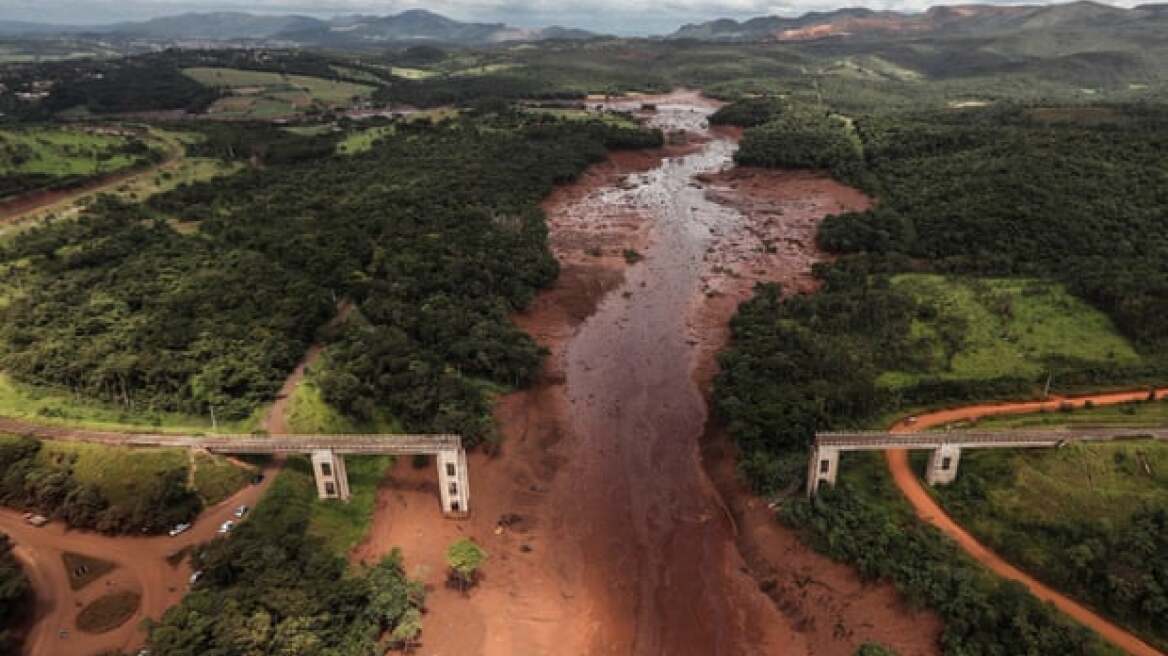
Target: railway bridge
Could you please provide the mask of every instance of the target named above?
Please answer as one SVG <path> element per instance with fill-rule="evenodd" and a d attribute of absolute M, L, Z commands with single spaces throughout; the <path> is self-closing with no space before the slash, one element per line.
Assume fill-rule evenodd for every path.
<path fill-rule="evenodd" d="M 862 451 L 900 449 L 926 449 L 931 451 L 926 473 L 926 481 L 931 485 L 945 485 L 955 480 L 962 451 L 966 449 L 995 448 L 1043 448 L 1058 447 L 1074 442 L 1150 438 L 1168 441 L 1168 428 L 1082 428 L 1069 430 L 955 431 L 924 431 L 912 433 L 898 433 L 874 431 L 830 432 L 816 433 L 808 460 L 807 493 L 811 498 L 823 483 L 834 485 L 838 475 L 840 454 L 845 451 Z"/>
<path fill-rule="evenodd" d="M 0 431 L 48 439 L 140 448 L 176 448 L 200 450 L 222 455 L 266 455 L 305 454 L 310 456 L 318 494 L 323 499 L 349 500 L 350 494 L 344 455 L 434 455 L 437 465 L 441 509 L 446 517 L 466 517 L 469 513 L 470 489 L 466 454 L 459 434 L 362 434 L 306 435 L 286 434 L 267 436 L 251 434 L 239 435 L 182 435 L 123 433 L 71 429 L 51 426 L 38 426 L 7 418 L 0 418 Z"/>

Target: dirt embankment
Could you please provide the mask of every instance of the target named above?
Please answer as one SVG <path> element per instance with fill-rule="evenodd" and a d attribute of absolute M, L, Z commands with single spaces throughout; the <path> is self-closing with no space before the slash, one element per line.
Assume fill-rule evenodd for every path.
<path fill-rule="evenodd" d="M 1083 605 L 1051 588 L 1015 567 L 986 547 L 946 514 L 924 487 L 910 466 L 907 450 L 899 449 L 885 452 L 891 475 L 905 497 L 911 503 L 919 518 L 935 526 L 951 538 L 967 553 L 999 576 L 1022 583 L 1039 599 L 1053 604 L 1061 611 L 1096 632 L 1110 643 L 1135 656 L 1158 656 L 1163 654 L 1126 630 L 1114 624 Z M 1145 400 L 1148 396 L 1148 390 L 1139 390 L 1025 402 L 980 404 L 938 411 L 918 416 L 914 422 L 901 421 L 892 427 L 892 432 L 911 433 L 952 423 L 999 415 L 1056 411 L 1065 404 L 1080 408 L 1089 402 L 1095 405 L 1108 405 Z M 1168 392 L 1166 388 L 1155 392 L 1157 396 Z"/>
<path fill-rule="evenodd" d="M 690 95 L 619 101 L 636 109 L 643 101 L 658 105 L 646 118 L 668 129 L 685 129 L 692 139 L 684 150 L 618 154 L 547 200 L 552 247 L 563 266 L 563 276 L 516 321 L 551 351 L 542 380 L 534 388 L 502 398 L 497 413 L 505 438 L 496 456 L 471 455 L 473 517 L 463 521 L 438 521 L 433 472 L 402 463 L 385 479 L 370 538 L 352 556 L 368 562 L 401 545 L 409 573 L 422 576 L 432 588 L 422 654 L 850 654 L 863 640 L 881 640 L 908 654 L 934 653 L 939 624 L 930 614 L 906 612 L 889 586 L 862 586 L 852 571 L 807 550 L 734 484 L 731 462 L 727 505 L 703 469 L 699 443 L 707 418 L 703 386 L 726 336 L 725 322 L 756 279 L 800 278 L 806 263 L 786 264 L 812 243 L 814 217 L 858 201 L 855 193 L 813 176 L 756 180 L 718 174 L 729 167 L 734 140 L 707 131 L 704 118 L 713 106 Z M 481 585 L 467 597 L 444 587 L 444 547 L 463 534 L 475 538 L 491 553 Z M 752 183 L 759 190 L 779 185 L 780 206 L 743 212 L 726 199 Z M 781 252 L 755 248 L 773 230 Z M 630 267 L 621 253 L 634 249 L 645 259 Z"/>

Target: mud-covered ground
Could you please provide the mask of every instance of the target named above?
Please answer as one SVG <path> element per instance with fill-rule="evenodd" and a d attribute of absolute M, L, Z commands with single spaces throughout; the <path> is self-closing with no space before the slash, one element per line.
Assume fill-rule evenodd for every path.
<path fill-rule="evenodd" d="M 423 577 L 431 587 L 422 654 L 850 654 L 865 640 L 879 640 L 907 655 L 935 653 L 939 622 L 929 614 L 909 612 L 888 586 L 864 586 L 851 571 L 806 549 L 736 484 L 729 444 L 712 430 L 706 446 L 710 476 L 701 456 L 714 354 L 725 345 L 727 320 L 757 280 L 779 280 L 792 289 L 810 290 L 809 265 L 821 256 L 814 248 L 815 223 L 828 213 L 866 206 L 864 196 L 816 174 L 730 170 L 736 134 L 709 131 L 704 120 L 715 104 L 690 93 L 612 103 L 628 108 L 657 103 L 645 119 L 670 130 L 686 130 L 684 143 L 654 152 L 618 153 L 545 201 L 553 247 L 564 273 L 516 322 L 552 352 L 539 385 L 501 399 L 496 413 L 505 439 L 498 454 L 471 456 L 472 518 L 461 521 L 439 520 L 433 471 L 401 463 L 385 479 L 371 537 L 352 554 L 369 562 L 399 545 L 411 573 Z M 444 547 L 461 535 L 471 535 L 491 553 L 481 582 L 468 596 L 445 587 Z"/>

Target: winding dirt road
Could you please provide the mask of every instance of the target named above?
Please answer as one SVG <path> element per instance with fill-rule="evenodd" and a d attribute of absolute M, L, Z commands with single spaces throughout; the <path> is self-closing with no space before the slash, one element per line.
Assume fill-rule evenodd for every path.
<path fill-rule="evenodd" d="M 986 547 L 947 515 L 926 489 L 911 468 L 906 449 L 886 450 L 886 459 L 894 481 L 913 507 L 919 518 L 933 525 L 950 537 L 967 553 L 999 576 L 1022 583 L 1039 599 L 1053 604 L 1064 613 L 1096 632 L 1107 641 L 1129 653 L 1138 656 L 1162 656 L 1163 653 L 1074 600 L 1062 594 L 1015 567 Z M 1088 402 L 1098 405 L 1108 405 L 1145 400 L 1148 396 L 1147 389 L 1139 391 L 1117 392 L 1040 401 L 974 405 L 919 415 L 914 423 L 900 422 L 892 427 L 891 432 L 909 433 L 952 423 L 990 416 L 1055 411 L 1065 403 L 1081 408 Z M 1168 388 L 1157 390 L 1157 396 L 1168 392 Z"/>
<path fill-rule="evenodd" d="M 173 565 L 167 559 L 184 550 L 215 539 L 219 525 L 232 518 L 234 509 L 240 505 L 255 507 L 282 468 L 283 458 L 276 458 L 263 468 L 264 480 L 258 485 L 250 485 L 202 513 L 193 523 L 192 528 L 179 536 L 109 536 L 87 531 L 70 530 L 60 521 L 38 528 L 28 525 L 20 512 L 0 508 L 0 531 L 9 535 L 15 544 L 14 553 L 28 575 L 37 599 L 31 627 L 23 643 L 22 656 L 92 656 L 107 652 L 131 652 L 142 645 L 147 635 L 141 621 L 146 618 L 159 620 L 167 609 L 179 603 L 188 589 L 192 572 L 188 557 Z M 143 600 L 137 613 L 117 629 L 98 635 L 86 634 L 76 630 L 76 613 L 87 604 L 108 593 L 126 590 L 138 592 Z M 320 356 L 321 346 L 313 345 L 286 381 L 261 426 L 271 434 L 287 433 L 287 401 L 305 376 L 306 369 Z M 118 568 L 77 592 L 71 588 L 61 558 L 65 551 L 113 562 Z M 69 439 L 70 430 L 57 427 L 42 427 L 14 420 L 2 420 L 1 429 L 53 439 Z M 348 302 L 343 302 L 333 323 L 343 321 L 352 309 Z"/>

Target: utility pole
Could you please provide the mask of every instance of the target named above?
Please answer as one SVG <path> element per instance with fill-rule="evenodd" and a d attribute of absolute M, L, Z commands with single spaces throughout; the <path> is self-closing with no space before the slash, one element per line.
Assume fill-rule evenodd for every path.
<path fill-rule="evenodd" d="M 1053 372 L 1048 373 L 1048 378 L 1045 385 L 1043 396 L 1044 400 L 1048 398 L 1049 396 L 1051 386 L 1053 377 Z"/>
<path fill-rule="evenodd" d="M 217 432 L 217 424 L 213 404 L 210 408 L 210 412 L 212 421 L 212 428 L 213 432 Z"/>

